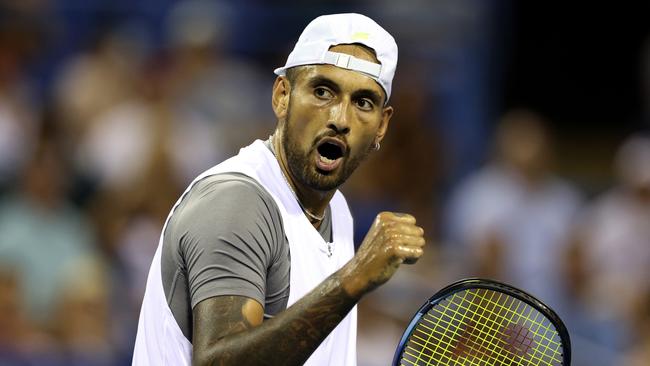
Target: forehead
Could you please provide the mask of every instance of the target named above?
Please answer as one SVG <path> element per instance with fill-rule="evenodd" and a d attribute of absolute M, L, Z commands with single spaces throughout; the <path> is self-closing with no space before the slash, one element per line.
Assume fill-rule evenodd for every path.
<path fill-rule="evenodd" d="M 359 72 L 340 68 L 332 65 L 310 65 L 305 67 L 304 71 L 299 74 L 298 80 L 298 84 L 309 83 L 314 80 L 321 80 L 325 79 L 337 85 L 342 91 L 353 92 L 363 90 L 369 90 L 374 92 L 381 98 L 385 98 L 384 90 L 381 87 L 375 80 Z"/>
<path fill-rule="evenodd" d="M 306 82 L 318 78 L 326 78 L 347 89 L 357 90 L 358 89 L 366 89 L 373 90 L 381 96 L 385 96 L 383 88 L 372 78 L 357 71 L 342 68 L 331 65 L 324 64 L 322 65 L 308 65 L 302 67 L 303 71 L 298 74 L 298 82 Z M 330 51 L 344 53 L 374 63 L 379 63 L 372 49 L 356 44 L 344 44 L 330 47 Z"/>

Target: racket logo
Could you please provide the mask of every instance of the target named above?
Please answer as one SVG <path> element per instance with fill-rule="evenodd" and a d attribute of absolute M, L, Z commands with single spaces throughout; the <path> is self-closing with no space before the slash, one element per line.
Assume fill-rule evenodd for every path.
<path fill-rule="evenodd" d="M 461 328 L 459 335 L 452 352 L 456 358 L 478 357 L 476 356 L 491 358 L 497 356 L 492 354 L 495 349 L 495 344 L 500 344 L 503 349 L 517 356 L 524 356 L 529 353 L 535 345 L 533 334 L 528 328 L 519 324 L 509 324 L 500 332 L 495 333 L 486 327 L 473 321 L 469 320 Z M 492 340 L 486 339 L 491 337 Z"/>
<path fill-rule="evenodd" d="M 479 341 L 481 339 L 480 334 L 483 330 L 477 328 L 477 323 L 473 321 L 469 320 L 462 327 L 457 341 L 453 350 L 453 354 L 458 358 L 462 357 L 477 356 L 481 355 L 491 357 L 491 352 L 483 343 Z"/>
<path fill-rule="evenodd" d="M 535 341 L 533 337 L 533 333 L 527 328 L 519 324 L 512 323 L 505 327 L 502 333 L 502 337 L 505 344 L 504 348 L 511 353 L 521 356 L 528 354 L 535 345 Z"/>

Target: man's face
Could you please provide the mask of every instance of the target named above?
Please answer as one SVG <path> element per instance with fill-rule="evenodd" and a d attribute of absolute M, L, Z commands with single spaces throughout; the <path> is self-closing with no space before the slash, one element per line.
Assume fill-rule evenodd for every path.
<path fill-rule="evenodd" d="M 342 185 L 383 136 L 392 113 L 392 108 L 383 106 L 385 95 L 382 88 L 371 78 L 360 73 L 328 65 L 303 66 L 292 84 L 285 121 L 282 127 L 282 143 L 290 173 L 296 182 L 321 191 L 330 191 Z M 346 53 L 374 62 L 374 55 L 360 46 L 348 45 L 333 46 L 332 51 Z"/>

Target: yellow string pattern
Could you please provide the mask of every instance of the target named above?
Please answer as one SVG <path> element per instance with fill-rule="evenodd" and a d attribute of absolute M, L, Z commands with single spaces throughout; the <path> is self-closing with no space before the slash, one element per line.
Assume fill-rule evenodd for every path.
<path fill-rule="evenodd" d="M 432 307 L 420 320 L 410 335 L 400 361 L 401 366 L 562 366 L 562 345 L 560 337 L 552 323 L 541 313 L 526 303 L 518 299 L 494 290 L 475 288 L 457 292 Z"/>

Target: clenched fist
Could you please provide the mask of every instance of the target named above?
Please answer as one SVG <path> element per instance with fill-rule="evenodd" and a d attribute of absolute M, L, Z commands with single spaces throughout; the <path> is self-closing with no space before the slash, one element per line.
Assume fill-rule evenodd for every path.
<path fill-rule="evenodd" d="M 402 263 L 414 264 L 422 255 L 425 243 L 423 229 L 417 225 L 414 217 L 407 214 L 387 212 L 382 212 L 376 218 L 353 259 L 344 266 L 344 289 L 350 296 L 359 297 L 386 282 L 395 272 Z"/>

